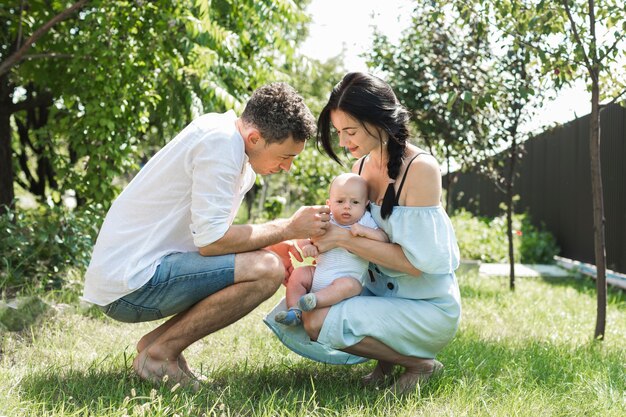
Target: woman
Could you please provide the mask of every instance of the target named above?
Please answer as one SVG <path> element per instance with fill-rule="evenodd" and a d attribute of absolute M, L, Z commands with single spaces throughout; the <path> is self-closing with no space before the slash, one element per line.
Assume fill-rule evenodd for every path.
<path fill-rule="evenodd" d="M 305 328 L 311 339 L 358 356 L 379 360 L 376 369 L 364 379 L 369 383 L 378 383 L 391 373 L 396 364 L 406 368 L 393 387 L 400 392 L 412 390 L 416 384 L 427 379 L 444 365 L 434 360 L 436 354 L 451 341 L 458 327 L 461 310 L 458 286 L 454 273 L 459 261 L 459 250 L 449 218 L 441 206 L 441 177 L 438 164 L 432 156 L 408 142 L 408 112 L 401 106 L 389 85 L 374 76 L 361 73 L 348 73 L 335 87 L 318 120 L 318 144 L 334 159 L 339 162 L 331 142 L 331 123 L 339 137 L 339 144 L 359 159 L 354 165 L 352 171 L 362 176 L 368 183 L 372 214 L 378 225 L 389 235 L 390 244 L 353 236 L 349 231 L 332 226 L 324 236 L 313 240 L 321 253 L 336 247 L 345 248 L 370 262 L 365 295 L 352 298 L 331 307 L 304 314 Z"/>

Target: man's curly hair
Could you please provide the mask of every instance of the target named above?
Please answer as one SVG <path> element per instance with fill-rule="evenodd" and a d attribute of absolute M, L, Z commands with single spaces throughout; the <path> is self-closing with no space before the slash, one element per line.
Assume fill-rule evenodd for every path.
<path fill-rule="evenodd" d="M 267 143 L 281 143 L 290 136 L 297 142 L 303 142 L 316 134 L 316 122 L 310 110 L 306 105 L 303 98 L 289 84 L 277 82 L 266 85 L 255 90 L 245 107 L 241 117 L 244 122 L 257 128 Z"/>

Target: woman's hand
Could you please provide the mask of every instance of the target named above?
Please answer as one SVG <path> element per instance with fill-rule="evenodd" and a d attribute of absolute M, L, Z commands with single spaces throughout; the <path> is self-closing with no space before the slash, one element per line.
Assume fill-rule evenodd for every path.
<path fill-rule="evenodd" d="M 342 243 L 350 239 L 351 235 L 350 230 L 344 229 L 340 227 L 333 224 L 330 224 L 325 234 L 322 236 L 311 238 L 312 243 L 316 246 L 319 252 L 322 253 L 335 248 L 340 247 Z"/>

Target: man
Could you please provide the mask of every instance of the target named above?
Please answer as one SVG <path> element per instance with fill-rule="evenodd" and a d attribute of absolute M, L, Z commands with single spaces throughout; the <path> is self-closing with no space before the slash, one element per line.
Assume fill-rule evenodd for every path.
<path fill-rule="evenodd" d="M 165 375 L 171 383 L 198 385 L 182 354 L 183 350 L 196 341 L 240 319 L 273 294 L 290 271 L 289 244 L 283 241 L 322 235 L 328 226 L 329 210 L 326 206 L 303 207 L 290 218 L 257 225 L 232 225 L 233 220 L 244 196 L 254 183 L 255 174 L 267 175 L 289 170 L 294 159 L 304 148 L 306 139 L 315 133 L 315 120 L 301 97 L 286 83 L 274 83 L 255 90 L 239 119 L 232 110 L 223 114 L 210 113 L 200 117 L 190 124 L 148 162 L 113 203 L 100 231 L 86 275 L 84 299 L 100 306 L 107 315 L 119 321 L 138 322 L 174 316 L 139 340 L 133 367 L 140 377 L 155 382 L 162 381 Z"/>

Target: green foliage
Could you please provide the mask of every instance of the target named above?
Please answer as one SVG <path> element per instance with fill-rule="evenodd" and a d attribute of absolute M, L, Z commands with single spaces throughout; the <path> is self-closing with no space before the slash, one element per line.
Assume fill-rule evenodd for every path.
<path fill-rule="evenodd" d="M 88 209 L 72 212 L 60 207 L 51 208 L 44 206 L 34 210 L 11 212 L 0 216 L 0 252 L 2 256 L 0 267 L 0 289 L 9 295 L 16 292 L 60 289 L 66 282 L 72 271 L 84 272 L 88 264 L 101 220 L 97 211 Z"/>
<path fill-rule="evenodd" d="M 274 220 L 280 216 L 284 208 L 286 201 L 285 197 L 279 196 L 274 196 L 267 198 L 264 204 L 264 210 L 263 214 L 267 220 Z"/>
<path fill-rule="evenodd" d="M 475 216 L 462 208 L 451 216 L 460 249 L 462 259 L 470 259 L 498 263 L 508 263 L 508 241 L 506 237 L 506 219 L 505 215 L 492 219 Z M 560 250 L 553 235 L 542 228 L 538 228 L 532 224 L 530 216 L 526 214 L 515 214 L 513 218 L 513 229 L 515 260 L 520 263 L 531 264 L 549 264 L 554 262 L 554 256 L 558 254 Z"/>
<path fill-rule="evenodd" d="M 350 165 L 340 166 L 323 153 L 313 147 L 308 147 L 296 160 L 292 169 L 289 174 L 288 180 L 293 197 L 293 201 L 297 201 L 299 205 L 312 205 L 325 204 L 329 197 L 328 192 L 330 184 L 333 178 L 340 173 L 350 171 Z"/>
<path fill-rule="evenodd" d="M 504 217 L 500 217 L 492 220 L 473 216 L 470 212 L 463 210 L 455 212 L 451 219 L 456 235 L 462 259 L 468 259 L 479 260 L 483 262 L 507 262 L 508 257 L 506 235 L 503 231 L 505 226 Z"/>
<path fill-rule="evenodd" d="M 308 18 L 303 10 L 308 1 L 195 1 L 90 1 L 77 13 L 55 25 L 27 51 L 33 57 L 13 66 L 7 76 L 0 77 L 0 102 L 18 102 L 8 108 L 10 118 L 0 118 L 0 130 L 11 133 L 16 182 L 42 198 L 61 195 L 65 189 L 75 190 L 80 203 L 96 201 L 107 207 L 124 184 L 119 178 L 132 173 L 199 113 L 231 109 L 239 110 L 254 88 L 284 76 L 280 69 L 295 62 L 295 47 L 305 34 Z M 62 2 L 30 2 L 26 8 L 21 8 L 22 2 L 14 0 L 0 7 L 0 63 L 12 54 L 16 46 L 68 6 Z"/>
<path fill-rule="evenodd" d="M 560 250 L 557 244 L 555 237 L 549 232 L 544 229 L 544 225 L 539 228 L 532 224 L 529 214 L 523 216 L 518 216 L 518 222 L 521 217 L 520 243 L 519 247 L 521 263 L 538 263 L 548 264 L 554 262 L 554 256 L 558 254 Z"/>
<path fill-rule="evenodd" d="M 473 22 L 464 23 L 454 15 L 452 10 L 432 0 L 432 2 L 418 2 L 413 12 L 412 23 L 403 34 L 398 44 L 392 43 L 382 34 L 375 35 L 373 48 L 368 57 L 368 64 L 384 73 L 401 101 L 412 113 L 412 120 L 416 128 L 418 137 L 440 159 L 464 169 L 469 167 L 482 157 L 482 151 L 489 147 L 488 134 L 490 122 L 484 111 L 488 104 L 490 84 L 495 77 L 491 65 L 488 39 Z"/>
<path fill-rule="evenodd" d="M 11 331 L 19 331 L 35 323 L 37 319 L 49 309 L 49 306 L 37 296 L 30 296 L 14 300 L 11 306 L 0 300 L 0 332 L 4 329 Z"/>

